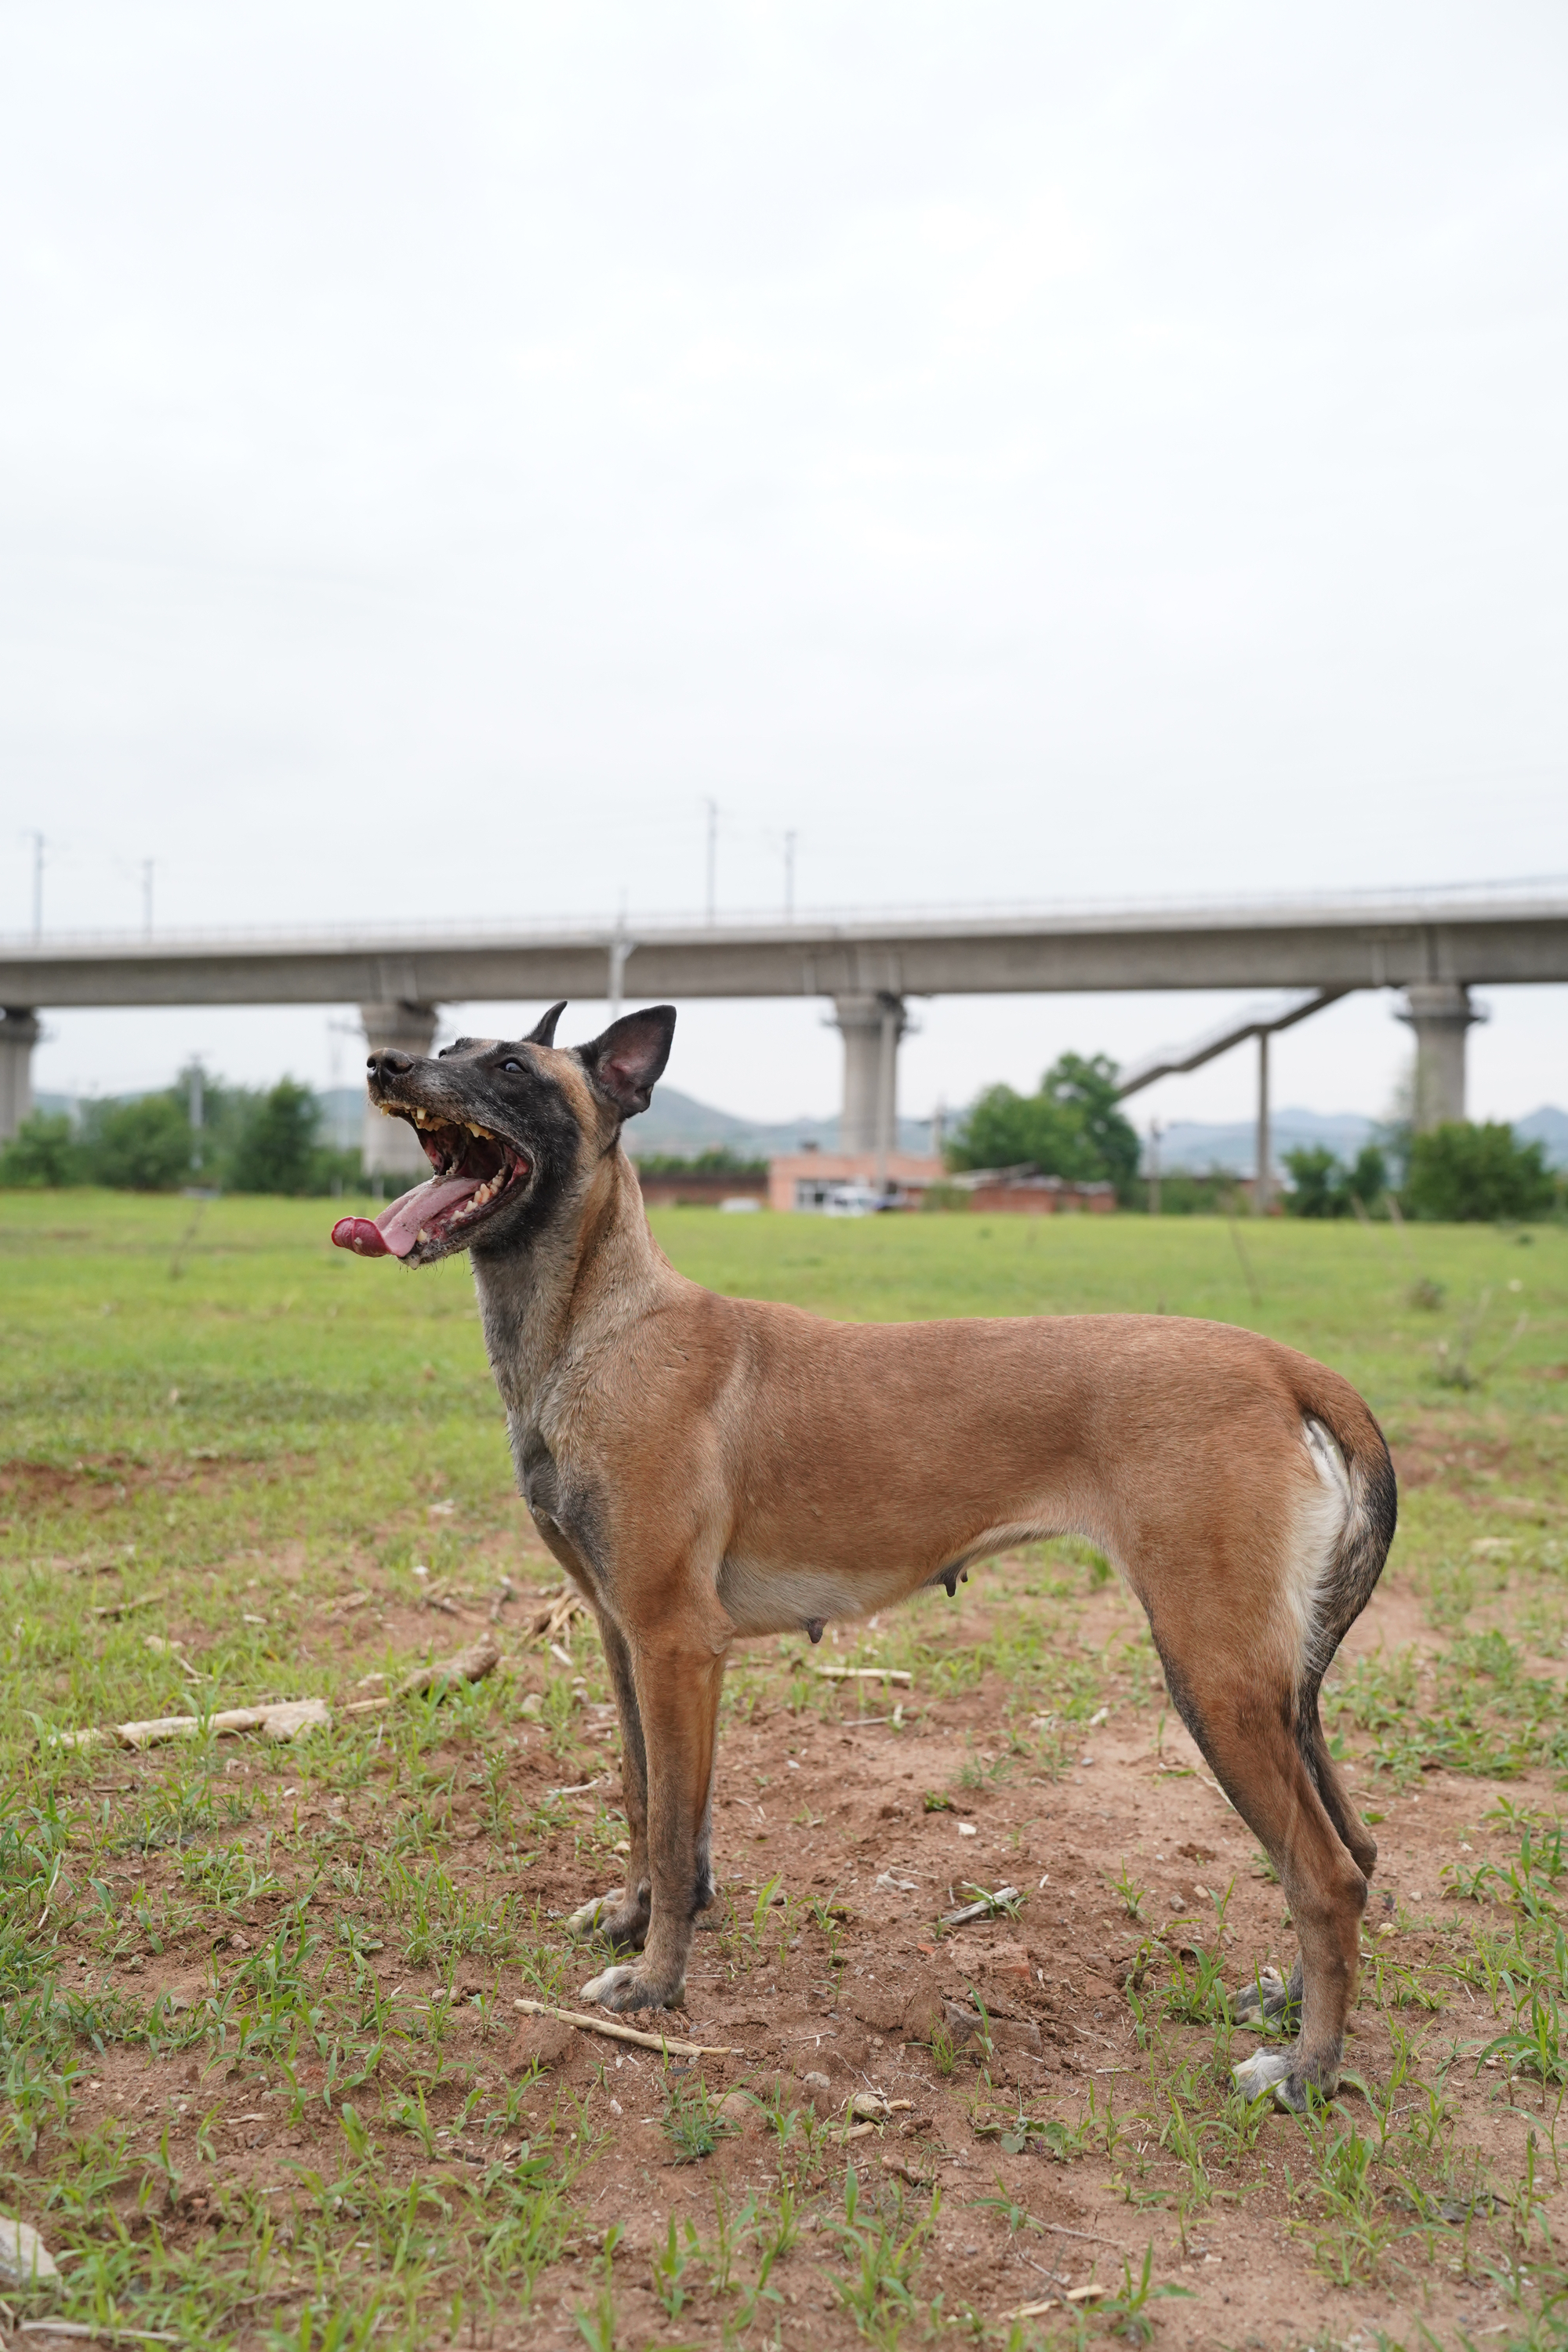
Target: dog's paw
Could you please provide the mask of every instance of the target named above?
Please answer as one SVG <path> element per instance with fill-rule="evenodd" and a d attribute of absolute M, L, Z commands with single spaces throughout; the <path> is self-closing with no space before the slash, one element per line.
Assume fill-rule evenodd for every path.
<path fill-rule="evenodd" d="M 648 1985 L 630 1965 L 616 1965 L 603 1971 L 582 1988 L 581 1999 L 595 2003 L 612 2013 L 677 2006 L 684 1998 L 684 1982 L 668 1991 Z"/>
<path fill-rule="evenodd" d="M 613 2009 L 616 2005 L 613 1997 L 622 1987 L 629 1983 L 635 1976 L 635 1970 L 630 1965 L 616 1965 L 606 1969 L 581 1987 L 580 1999 Z"/>
<path fill-rule="evenodd" d="M 1232 2022 L 1242 2023 L 1249 2020 L 1276 2018 L 1284 2011 L 1289 2000 L 1289 1988 L 1280 1974 L 1271 1968 L 1265 1968 L 1248 1983 L 1239 1988 L 1228 2003 Z"/>
<path fill-rule="evenodd" d="M 592 1898 L 571 1914 L 563 1923 L 563 1933 L 574 1939 L 585 1938 L 596 1932 L 621 1899 L 619 1889 L 612 1889 L 605 1894 Z"/>
<path fill-rule="evenodd" d="M 1258 2050 L 1252 2057 L 1235 2067 L 1233 2073 L 1237 2088 L 1250 2103 L 1272 2091 L 1279 2104 L 1293 2111 L 1299 2103 L 1289 2095 L 1287 2084 L 1296 2062 L 1295 2053 Z"/>

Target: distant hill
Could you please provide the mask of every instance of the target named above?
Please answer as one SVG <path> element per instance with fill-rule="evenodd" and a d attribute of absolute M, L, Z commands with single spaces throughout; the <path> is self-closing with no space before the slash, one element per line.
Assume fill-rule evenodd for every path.
<path fill-rule="evenodd" d="M 1255 1129 L 1251 1121 L 1220 1124 L 1173 1121 L 1162 1133 L 1160 1150 L 1163 1170 L 1200 1172 L 1217 1166 L 1250 1178 L 1255 1172 Z M 1285 1152 L 1302 1147 L 1325 1146 L 1347 1164 L 1377 1131 L 1377 1123 L 1356 1114 L 1321 1114 L 1298 1107 L 1278 1110 L 1272 1118 L 1274 1154 L 1281 1168 Z M 1568 1166 L 1568 1112 L 1545 1105 L 1511 1124 L 1521 1141 L 1542 1140 L 1549 1166 Z"/>
<path fill-rule="evenodd" d="M 1568 1113 L 1552 1106 L 1543 1106 L 1513 1124 L 1515 1135 L 1526 1141 L 1540 1140 L 1545 1145 L 1545 1155 L 1549 1165 L 1556 1167 L 1568 1166 Z"/>
<path fill-rule="evenodd" d="M 1218 1167 L 1249 1178 L 1256 1173 L 1256 1132 L 1253 1121 L 1228 1123 L 1173 1121 L 1162 1129 L 1160 1160 L 1163 1171 L 1201 1172 Z M 1277 1110 L 1272 1118 L 1274 1158 L 1280 1169 L 1285 1152 L 1300 1148 L 1324 1147 L 1348 1162 L 1373 1135 L 1375 1121 L 1356 1114 L 1321 1114 L 1300 1107 Z"/>

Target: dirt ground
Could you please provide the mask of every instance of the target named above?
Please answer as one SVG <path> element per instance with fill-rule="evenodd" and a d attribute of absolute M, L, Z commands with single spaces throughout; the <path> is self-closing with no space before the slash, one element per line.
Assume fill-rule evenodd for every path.
<path fill-rule="evenodd" d="M 617 2344 L 716 2343 L 730 2333 L 734 2305 L 706 2283 L 674 2319 L 654 2299 L 648 2265 L 674 2225 L 714 2239 L 717 2189 L 731 2214 L 778 2193 L 782 2168 L 800 2187 L 803 2227 L 775 2264 L 757 2339 L 836 2347 L 863 2340 L 840 2293 L 846 2170 L 907 2230 L 942 2199 L 920 2265 L 917 2333 L 960 2320 L 1020 2344 L 1094 2326 L 1095 2289 L 1141 2280 L 1184 2293 L 1152 2299 L 1127 2324 L 1172 2347 L 1278 2347 L 1526 2337 L 1504 2215 L 1418 2232 L 1395 2210 L 1371 2280 L 1328 2276 L 1310 2185 L 1335 2131 L 1373 2132 L 1369 2103 L 1352 2088 L 1317 2131 L 1317 2162 L 1300 2122 L 1261 2109 L 1255 2147 L 1225 2163 L 1212 2144 L 1202 2194 L 1167 2127 L 1184 2068 L 1220 2104 L 1214 2069 L 1251 2052 L 1254 2035 L 1156 2015 L 1141 2040 L 1129 1972 L 1223 1948 L 1227 1985 L 1294 1957 L 1280 1890 L 1171 1711 L 1136 1609 L 1110 1584 L 1052 1605 L 1058 1640 L 1100 1677 L 1093 1717 L 1060 1726 L 1050 1771 L 1010 1744 L 1002 1721 L 1011 1694 L 996 1674 L 942 1696 L 880 1681 L 801 1689 L 765 1661 L 723 1732 L 713 1843 L 725 1902 L 696 1948 L 685 2009 L 669 2031 L 728 2053 L 686 2064 L 513 2008 L 540 1989 L 533 1969 L 476 1960 L 458 1969 L 449 2082 L 428 2103 L 439 2161 L 420 2177 L 459 2183 L 498 2150 L 458 2121 L 468 2092 L 524 2083 L 514 2147 L 571 2097 L 595 2147 L 573 2191 L 581 2226 L 539 2282 L 534 2303 L 463 2323 L 465 2343 L 577 2346 L 612 2225 Z M 1395 2035 L 1417 2026 L 1426 2038 L 1413 2111 L 1437 2051 L 1482 2042 L 1495 2024 L 1471 1989 L 1455 1989 L 1438 2011 L 1378 1996 L 1377 1964 L 1418 1973 L 1444 1957 L 1445 1870 L 1503 1833 L 1484 1822 L 1496 1805 L 1553 1807 L 1550 1787 L 1420 1771 L 1417 1786 L 1373 1786 L 1349 1766 L 1383 1850 L 1364 1935 L 1369 1961 L 1346 2063 L 1374 2084 L 1389 2080 Z M 199 2054 L 154 2060 L 112 2044 L 72 2121 L 79 2134 L 117 2116 L 150 2151 L 161 2135 L 182 2181 L 165 2230 L 197 2237 L 222 2189 L 277 2193 L 302 2167 L 330 2174 L 342 2158 L 340 2122 L 321 2105 L 289 2123 L 279 2085 Z M 613 1714 L 579 1690 L 570 1771 L 541 1727 L 523 1727 L 506 1779 L 521 1811 L 556 1791 L 557 1830 L 526 1871 L 544 1931 L 616 1880 L 593 1837 L 619 1792 Z M 1453 2127 L 1501 2197 L 1527 2170 L 1529 2135 L 1546 2148 L 1558 2095 L 1469 2055 L 1442 2080 Z M 372 1781 L 339 1793 L 311 1777 L 308 1754 L 246 1746 L 226 1770 L 344 1858 L 376 1845 L 386 1801 Z M 104 1969 L 83 1951 L 83 1981 L 193 2003 L 224 1984 L 285 1909 L 287 1891 L 240 1908 L 215 1949 L 209 1932 Z M 1021 1599 L 1038 1564 L 1010 1557 L 951 1604 L 935 1595 L 921 1636 L 973 1647 Z M 479 1904 L 518 1885 L 459 1771 L 445 1823 L 452 1883 Z M 378 1654 L 428 1645 L 430 1615 L 375 1593 L 331 1637 Z M 1412 1596 L 1393 1580 L 1351 1637 L 1355 1654 L 1433 1643 Z M 664 2126 L 668 2102 L 700 2084 L 728 2105 L 713 2152 L 682 2162 Z M 396 1958 L 392 1941 L 371 1959 L 385 1995 L 416 2011 L 441 1993 L 441 1976 Z M 1018 1889 L 1016 1911 L 944 1931 L 937 1925 L 973 1887 Z M 121 1864 L 121 1899 L 178 1885 L 177 1857 L 153 1853 Z M 1542 2158 L 1533 2242 L 1568 2227 L 1568 2202 Z M 159 1755 L 104 1766 L 102 1784 L 125 1790 L 168 1769 Z M 544 1652 L 514 1654 L 518 1696 L 563 1670 Z M 489 1609 L 447 1600 L 453 1646 L 481 1630 Z M 890 2113 L 854 2130 L 845 2103 L 879 2093 Z M 413 2142 L 392 2137 L 384 2161 L 397 2177 L 416 2168 Z M 562 1984 L 566 2005 L 602 1960 L 586 1948 Z M 1143 1889 L 1136 1919 L 1116 1883 Z"/>

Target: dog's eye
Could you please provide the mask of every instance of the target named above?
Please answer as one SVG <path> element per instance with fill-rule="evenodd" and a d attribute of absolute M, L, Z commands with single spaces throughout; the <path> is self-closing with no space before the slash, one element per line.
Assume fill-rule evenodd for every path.
<path fill-rule="evenodd" d="M 522 1074 L 522 1066 L 514 1060 L 508 1060 L 502 1066 L 503 1073 Z"/>

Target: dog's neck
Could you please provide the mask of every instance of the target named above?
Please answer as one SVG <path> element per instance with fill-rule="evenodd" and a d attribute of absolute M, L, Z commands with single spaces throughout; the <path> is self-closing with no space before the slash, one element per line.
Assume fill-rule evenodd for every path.
<path fill-rule="evenodd" d="M 572 1213 L 553 1220 L 543 1233 L 514 1252 L 474 1253 L 474 1272 L 487 1349 L 516 1446 L 528 1433 L 541 1432 L 551 1444 L 552 1424 L 570 1413 L 573 1394 L 592 1373 L 593 1360 L 606 1344 L 618 1341 L 679 1280 L 649 1233 L 637 1174 L 618 1143 L 595 1164 Z"/>

